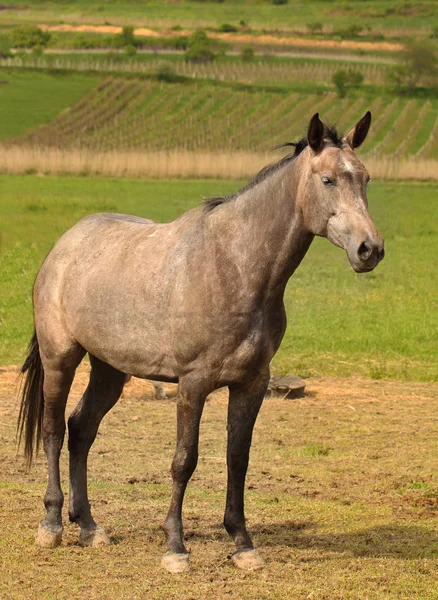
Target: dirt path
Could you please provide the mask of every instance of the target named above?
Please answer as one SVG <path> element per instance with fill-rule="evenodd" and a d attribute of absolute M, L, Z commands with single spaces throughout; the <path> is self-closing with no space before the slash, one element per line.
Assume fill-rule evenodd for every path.
<path fill-rule="evenodd" d="M 373 42 L 344 40 L 340 41 L 334 40 L 318 40 L 289 37 L 278 37 L 271 35 L 265 35 L 255 36 L 247 34 L 221 33 L 210 32 L 209 36 L 215 39 L 220 39 L 226 41 L 243 42 L 264 45 L 273 45 L 290 46 L 312 48 L 342 49 L 372 51 L 398 52 L 404 48 L 401 44 L 386 42 Z M 39 24 L 40 28 L 47 31 L 84 32 L 108 34 L 117 34 L 122 32 L 122 27 L 118 26 L 104 25 L 100 26 L 86 25 L 75 26 L 67 24 L 55 25 Z M 134 30 L 134 34 L 138 36 L 155 37 L 176 37 L 175 32 L 167 30 L 158 32 L 148 28 L 141 27 Z M 177 36 L 190 35 L 191 31 L 182 30 L 178 32 Z"/>

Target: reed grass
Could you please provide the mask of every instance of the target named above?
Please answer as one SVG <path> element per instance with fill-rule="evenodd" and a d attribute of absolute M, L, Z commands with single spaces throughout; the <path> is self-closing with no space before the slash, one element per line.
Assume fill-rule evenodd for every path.
<path fill-rule="evenodd" d="M 84 149 L 60 149 L 16 146 L 6 147 L 0 145 L 0 171 L 9 174 L 39 173 L 45 174 L 98 175 L 118 177 L 179 178 L 199 178 L 244 179 L 250 177 L 265 165 L 277 159 L 280 155 L 273 153 L 262 153 L 239 151 L 231 152 L 191 151 L 180 149 L 165 151 L 123 151 L 101 152 Z M 381 180 L 438 180 L 438 161 L 431 159 L 415 159 L 377 158 L 367 157 L 366 165 L 373 178 Z"/>

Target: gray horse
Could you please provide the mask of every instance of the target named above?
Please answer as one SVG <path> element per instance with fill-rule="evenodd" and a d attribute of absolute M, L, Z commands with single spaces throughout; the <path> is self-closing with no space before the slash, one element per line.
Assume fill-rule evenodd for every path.
<path fill-rule="evenodd" d="M 253 428 L 269 382 L 269 365 L 282 340 L 287 325 L 283 299 L 286 284 L 302 260 L 315 236 L 323 236 L 345 250 L 353 270 L 359 273 L 372 271 L 384 256 L 383 242 L 367 210 L 366 187 L 370 176 L 353 151 L 365 141 L 372 115 L 368 112 L 344 138 L 322 123 L 316 113 L 309 123 L 307 136 L 295 145 L 295 151 L 259 173 L 246 187 L 230 197 L 214 198 L 165 225 L 130 215 L 102 214 L 88 216 L 61 237 L 44 262 L 34 285 L 35 333 L 22 371 L 26 374 L 18 426 L 25 439 L 25 451 L 29 464 L 42 436 L 48 464 L 48 487 L 44 500 L 47 513 L 39 526 L 37 541 L 43 547 L 54 547 L 61 543 L 63 494 L 60 483 L 59 459 L 65 432 L 65 407 L 75 371 L 88 351 L 91 364 L 90 381 L 82 399 L 68 420 L 70 463 L 69 518 L 80 525 L 80 543 L 94 546 L 110 543 L 104 530 L 93 521 L 87 494 L 87 457 L 102 418 L 120 398 L 127 373 L 137 377 L 179 383 L 177 410 L 177 446 L 171 469 L 173 488 L 169 511 L 163 525 L 168 547 L 161 564 L 172 573 L 189 569 L 189 557 L 183 542 L 182 507 L 186 486 L 197 464 L 199 425 L 207 394 L 220 387 L 229 387 L 227 468 L 228 480 L 224 526 L 237 545 L 232 559 L 239 568 L 254 569 L 263 566 L 263 559 L 253 545 L 244 522 L 244 487 Z"/>

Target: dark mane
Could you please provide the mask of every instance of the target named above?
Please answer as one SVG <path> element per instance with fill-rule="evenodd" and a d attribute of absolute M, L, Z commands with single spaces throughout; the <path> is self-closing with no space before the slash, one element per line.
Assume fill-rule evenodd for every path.
<path fill-rule="evenodd" d="M 243 187 L 233 194 L 223 197 L 214 197 L 203 200 L 206 211 L 211 211 L 219 205 L 230 202 L 241 194 L 251 189 L 280 169 L 296 159 L 308 145 L 308 140 L 305 135 L 302 139 L 295 143 L 289 142 L 275 147 L 274 150 L 291 146 L 295 148 L 294 152 L 286 155 L 279 160 L 264 167 Z M 337 132 L 336 126 L 329 124 L 324 124 L 325 133 L 324 134 L 325 139 L 329 144 L 341 148 L 343 135 Z"/>

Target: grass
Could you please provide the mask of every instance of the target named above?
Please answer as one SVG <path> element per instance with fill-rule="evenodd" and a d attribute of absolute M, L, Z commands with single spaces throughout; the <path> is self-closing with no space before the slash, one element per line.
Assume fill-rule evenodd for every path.
<path fill-rule="evenodd" d="M 321 239 L 316 239 L 306 258 L 291 280 L 286 295 L 289 326 L 281 348 L 273 362 L 276 373 L 290 372 L 302 375 L 344 375 L 360 374 L 374 378 L 430 381 L 438 379 L 436 349 L 437 282 L 430 267 L 436 254 L 438 235 L 433 200 L 438 186 L 425 183 L 386 183 L 372 182 L 369 192 L 371 211 L 379 229 L 385 237 L 387 257 L 374 273 L 358 275 L 353 273 L 343 252 Z M 1 176 L 2 200 L 0 207 L 2 234 L 0 309 L 0 364 L 16 364 L 20 362 L 32 330 L 31 288 L 33 280 L 46 253 L 62 233 L 84 215 L 101 211 L 126 212 L 165 221 L 198 204 L 202 197 L 227 194 L 237 189 L 242 182 L 220 181 L 149 181 L 71 177 Z"/>
<path fill-rule="evenodd" d="M 175 442 L 175 405 L 170 401 L 153 401 L 146 393 L 147 384 L 133 379 L 121 400 L 103 422 L 89 458 L 90 497 L 95 518 L 110 533 L 112 545 L 97 550 L 78 547 L 78 527 L 68 524 L 65 505 L 63 545 L 52 551 L 35 547 L 34 534 L 44 509 L 42 502 L 46 484 L 45 460 L 39 458 L 29 473 L 16 456 L 14 440 L 16 415 L 15 386 L 16 372 L 0 373 L 0 561 L 1 567 L 0 596 L 5 600 L 39 599 L 44 600 L 106 599 L 197 600 L 205 596 L 220 600 L 303 600 L 436 600 L 438 480 L 436 430 L 437 384 L 416 384 L 414 391 L 404 384 L 360 379 L 307 381 L 307 397 L 294 401 L 271 399 L 264 403 L 254 433 L 246 495 L 248 527 L 268 564 L 261 572 L 243 573 L 232 567 L 230 557 L 234 546 L 222 526 L 226 480 L 225 452 L 226 394 L 220 391 L 207 402 L 201 426 L 199 464 L 187 490 L 184 513 L 186 543 L 191 552 L 192 571 L 187 575 L 171 576 L 160 569 L 159 562 L 165 546 L 160 526 L 170 502 L 170 468 Z M 68 415 L 81 396 L 87 380 L 86 368 L 79 370 L 67 409 Z M 61 465 L 63 488 L 67 490 L 67 449 L 65 444 Z M 317 451 L 329 447 L 330 453 Z"/>
<path fill-rule="evenodd" d="M 0 131 L 0 140 L 13 136 L 23 135 L 27 131 L 52 120 L 58 114 L 77 102 L 95 86 L 97 79 L 83 74 L 51 75 L 46 73 L 12 72 L 3 69 L 0 74 L 0 104 L 1 108 Z"/>
<path fill-rule="evenodd" d="M 237 25 L 242 19 L 252 27 L 261 29 L 266 28 L 285 30 L 302 30 L 308 23 L 321 22 L 327 26 L 336 29 L 359 23 L 365 27 L 370 27 L 372 31 L 387 31 L 394 30 L 407 32 L 421 28 L 428 30 L 432 20 L 436 14 L 436 3 L 432 0 L 423 0 L 417 4 L 404 0 L 400 0 L 396 6 L 389 0 L 374 0 L 365 4 L 359 0 L 352 0 L 334 7 L 332 3 L 322 0 L 307 2 L 300 0 L 289 0 L 288 4 L 277 6 L 265 0 L 239 0 L 232 2 L 197 2 L 186 0 L 163 3 L 158 0 L 150 0 L 146 2 L 113 0 L 108 2 L 81 0 L 53 0 L 49 1 L 34 0 L 24 3 L 26 10 L 15 9 L 4 13 L 7 18 L 16 22 L 22 21 L 55 22 L 61 20 L 72 23 L 126 24 L 156 26 L 172 26 L 177 25 L 189 27 L 210 26 L 216 27 L 224 23 Z M 16 0 L 5 0 L 2 6 L 17 5 Z"/>
<path fill-rule="evenodd" d="M 26 146 L 66 148 L 82 148 L 100 152 L 109 150 L 122 151 L 137 149 L 157 151 L 177 149 L 192 150 L 265 151 L 288 140 L 300 138 L 305 130 L 311 115 L 318 110 L 326 121 L 340 122 L 343 127 L 350 128 L 372 104 L 391 105 L 392 99 L 383 94 L 374 97 L 367 90 L 340 100 L 329 88 L 322 94 L 313 80 L 307 81 L 307 89 L 280 89 L 240 88 L 234 84 L 208 82 L 168 83 L 146 80 L 115 78 L 106 78 L 81 97 L 79 101 L 46 125 L 8 142 Z M 380 157 L 394 152 L 404 140 L 406 133 L 417 119 L 419 134 L 401 146 L 401 157 L 411 154 L 411 144 L 416 149 L 427 140 L 429 133 L 421 127 L 423 117 L 429 116 L 429 123 L 438 113 L 438 101 L 419 99 L 414 100 L 400 99 L 385 117 L 376 120 L 371 139 L 366 148 L 371 155 L 378 149 Z M 418 120 L 418 114 L 426 104 L 428 109 Z M 31 110 L 23 108 L 23 113 L 30 118 Z M 294 66 L 307 71 L 310 65 Z M 316 77 L 314 70 L 310 67 L 309 76 Z"/>

